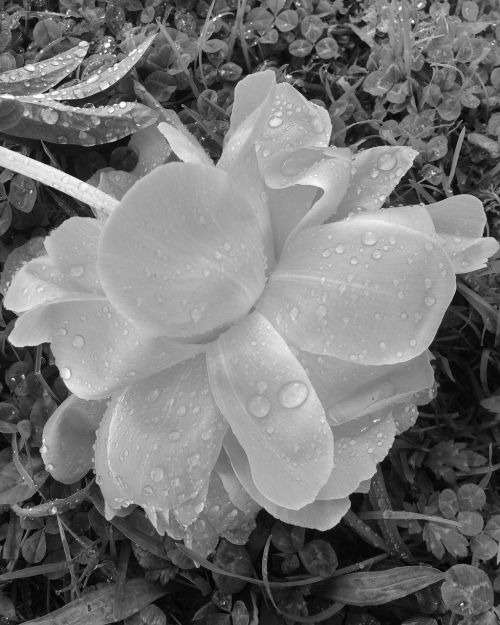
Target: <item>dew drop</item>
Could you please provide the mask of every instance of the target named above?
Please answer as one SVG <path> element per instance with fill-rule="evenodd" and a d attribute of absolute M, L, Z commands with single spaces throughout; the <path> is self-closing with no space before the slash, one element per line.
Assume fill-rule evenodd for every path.
<path fill-rule="evenodd" d="M 162 468 L 160 467 L 156 467 L 152 469 L 150 473 L 150 477 L 153 482 L 157 483 L 163 480 L 164 476 L 164 472 Z"/>
<path fill-rule="evenodd" d="M 338 254 L 342 254 L 345 252 L 345 248 L 344 245 L 340 244 L 338 244 L 335 248 L 335 252 Z"/>
<path fill-rule="evenodd" d="M 45 109 L 41 109 L 40 116 L 42 120 L 46 123 L 50 125 L 56 124 L 59 119 L 59 114 L 57 110 L 49 108 Z"/>
<path fill-rule="evenodd" d="M 361 239 L 363 244 L 368 246 L 372 246 L 376 244 L 378 240 L 378 239 L 374 232 L 368 231 L 363 234 Z"/>
<path fill-rule="evenodd" d="M 158 389 L 154 389 L 150 391 L 149 391 L 147 395 L 147 400 L 151 402 L 153 402 L 157 400 L 160 394 L 160 392 Z"/>
<path fill-rule="evenodd" d="M 302 405 L 306 400 L 309 394 L 309 388 L 302 382 L 296 381 L 285 383 L 278 392 L 278 398 L 281 405 L 286 408 L 296 408 Z"/>
<path fill-rule="evenodd" d="M 67 380 L 70 379 L 71 375 L 71 371 L 69 368 L 65 367 L 64 367 L 60 369 L 60 376 L 63 380 Z"/>
<path fill-rule="evenodd" d="M 424 302 L 426 306 L 432 306 L 436 303 L 436 299 L 435 298 L 431 296 L 428 296 L 424 298 Z"/>
<path fill-rule="evenodd" d="M 371 255 L 373 259 L 378 260 L 382 257 L 382 253 L 379 249 L 375 249 L 372 253 Z"/>
<path fill-rule="evenodd" d="M 61 328 L 57 331 L 57 335 L 60 336 L 66 336 L 68 334 L 68 330 L 65 328 Z"/>
<path fill-rule="evenodd" d="M 388 152 L 383 154 L 378 158 L 377 165 L 381 171 L 389 171 L 393 169 L 396 165 L 397 161 L 394 155 Z"/>
<path fill-rule="evenodd" d="M 265 395 L 257 394 L 250 397 L 247 403 L 247 409 L 251 415 L 258 418 L 262 418 L 266 417 L 269 413 L 271 408 L 271 404 L 268 398 Z"/>
<path fill-rule="evenodd" d="M 278 117 L 274 117 L 269 120 L 268 125 L 271 128 L 277 128 L 281 126 L 283 122 L 284 121 L 280 118 Z"/>
<path fill-rule="evenodd" d="M 424 285 L 426 289 L 428 289 L 432 287 L 432 280 L 429 278 L 425 278 L 424 281 Z"/>
<path fill-rule="evenodd" d="M 73 347 L 74 347 L 79 349 L 84 347 L 85 343 L 85 339 L 83 336 L 79 335 L 75 335 L 72 342 Z"/>
<path fill-rule="evenodd" d="M 154 492 L 152 487 L 148 485 L 147 485 L 145 486 L 144 486 L 143 490 L 146 495 L 152 495 L 153 493 Z"/>
<path fill-rule="evenodd" d="M 321 255 L 323 258 L 327 258 L 331 256 L 331 252 L 332 253 L 330 249 L 327 248 L 322 251 Z"/>
<path fill-rule="evenodd" d="M 197 323 L 198 322 L 199 322 L 202 316 L 202 315 L 201 311 L 197 308 L 193 308 L 190 312 L 190 316 L 193 322 Z"/>

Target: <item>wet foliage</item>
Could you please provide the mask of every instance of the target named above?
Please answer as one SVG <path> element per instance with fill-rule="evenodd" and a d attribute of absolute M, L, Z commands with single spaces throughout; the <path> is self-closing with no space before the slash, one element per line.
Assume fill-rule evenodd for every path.
<path fill-rule="evenodd" d="M 160 537 L 140 510 L 107 522 L 102 499 L 90 473 L 74 486 L 56 482 L 44 468 L 41 453 L 43 424 L 69 393 L 47 344 L 34 348 L 13 348 L 7 341 L 15 315 L 2 309 L 0 337 L 0 616 L 2 622 L 91 623 L 235 625 L 326 622 L 330 625 L 404 625 L 492 624 L 500 621 L 500 505 L 498 473 L 500 461 L 499 259 L 492 259 L 487 268 L 458 278 L 458 291 L 432 346 L 437 383 L 437 396 L 421 410 L 416 424 L 399 437 L 371 483 L 370 492 L 351 496 L 352 508 L 337 527 L 323 533 L 287 525 L 261 511 L 247 545 L 235 545 L 222 538 L 214 554 L 206 560 L 169 537 Z M 3 145 L 84 181 L 105 168 L 114 173 L 107 184 L 122 185 L 136 165 L 137 154 L 127 135 L 164 118 L 172 108 L 214 159 L 220 155 L 233 99 L 234 85 L 245 75 L 267 67 L 329 112 L 334 128 L 332 143 L 339 147 L 410 146 L 419 152 L 414 166 L 390 198 L 390 205 L 438 201 L 457 193 L 473 193 L 487 208 L 490 235 L 500 238 L 500 8 L 495 0 L 436 2 L 429 0 L 213 0 L 22 0 L 5 2 L 0 13 L 0 128 Z M 88 205 L 6 169 L 0 171 L 0 258 L 5 280 L 25 261 L 42 253 L 43 236 L 70 216 L 90 216 Z"/>

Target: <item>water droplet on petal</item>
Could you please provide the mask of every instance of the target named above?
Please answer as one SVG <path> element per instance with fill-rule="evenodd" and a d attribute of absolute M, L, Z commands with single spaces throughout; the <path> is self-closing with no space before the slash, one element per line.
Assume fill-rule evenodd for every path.
<path fill-rule="evenodd" d="M 85 343 L 85 339 L 83 336 L 79 335 L 75 335 L 73 339 L 72 344 L 74 347 L 79 349 L 84 347 Z"/>
<path fill-rule="evenodd" d="M 144 486 L 143 490 L 146 495 L 152 495 L 153 493 L 154 492 L 152 487 L 148 485 L 147 485 L 145 486 Z"/>
<path fill-rule="evenodd" d="M 378 240 L 378 239 L 374 232 L 368 231 L 363 234 L 361 239 L 363 244 L 368 246 L 372 246 L 376 244 Z"/>
<path fill-rule="evenodd" d="M 339 244 L 335 247 L 335 251 L 337 254 L 341 254 L 344 253 L 345 249 L 344 245 L 340 244 Z"/>
<path fill-rule="evenodd" d="M 152 389 L 154 390 L 149 391 L 147 395 L 147 400 L 151 402 L 156 401 L 158 398 L 160 394 L 160 391 L 157 389 Z"/>
<path fill-rule="evenodd" d="M 193 321 L 193 322 L 197 323 L 201 319 L 202 315 L 201 311 L 197 308 L 195 308 L 190 311 L 190 316 Z"/>
<path fill-rule="evenodd" d="M 281 126 L 283 122 L 284 121 L 280 118 L 278 117 L 274 117 L 269 120 L 268 125 L 271 128 L 277 128 Z"/>
<path fill-rule="evenodd" d="M 247 409 L 251 415 L 258 418 L 262 418 L 266 417 L 269 413 L 271 408 L 271 404 L 268 398 L 265 395 L 257 394 L 249 398 L 247 405 Z"/>
<path fill-rule="evenodd" d="M 162 468 L 160 467 L 156 467 L 151 470 L 150 475 L 151 480 L 156 483 L 162 481 L 164 477 L 164 472 Z"/>
<path fill-rule="evenodd" d="M 71 375 L 71 371 L 69 368 L 65 367 L 64 367 L 60 369 L 60 376 L 63 380 L 67 380 L 70 379 Z"/>
<path fill-rule="evenodd" d="M 424 302 L 426 306 L 432 306 L 436 303 L 436 299 L 435 298 L 431 296 L 428 296 L 424 298 Z"/>
<path fill-rule="evenodd" d="M 281 405 L 286 408 L 296 408 L 302 405 L 306 400 L 309 394 L 309 390 L 306 384 L 300 381 L 293 381 L 285 384 L 281 387 L 278 393 L 278 398 Z"/>

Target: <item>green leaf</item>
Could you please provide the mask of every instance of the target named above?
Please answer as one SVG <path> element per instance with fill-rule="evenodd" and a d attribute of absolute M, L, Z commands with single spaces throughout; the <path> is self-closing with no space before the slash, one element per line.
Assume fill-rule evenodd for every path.
<path fill-rule="evenodd" d="M 409 595 L 440 581 L 444 578 L 444 573 L 434 568 L 425 566 L 409 566 L 390 569 L 383 571 L 352 573 L 335 578 L 319 587 L 317 593 L 332 600 L 350 605 L 365 606 L 381 605 Z"/>
<path fill-rule="evenodd" d="M 145 53 L 152 43 L 157 34 L 155 33 L 147 38 L 144 42 L 130 52 L 125 59 L 103 71 L 99 71 L 87 78 L 86 80 L 65 88 L 46 94 L 45 98 L 52 100 L 73 100 L 90 97 L 103 91 L 113 85 L 126 75 L 137 63 Z"/>
<path fill-rule="evenodd" d="M 155 111 L 139 103 L 123 102 L 106 106 L 91 108 L 79 108 L 70 106 L 54 101 L 40 101 L 30 97 L 18 98 L 18 102 L 24 107 L 23 116 L 18 124 L 8 129 L 8 134 L 19 137 L 25 137 L 63 144 L 76 144 L 86 146 L 113 142 L 151 125 L 156 122 L 158 115 Z"/>
<path fill-rule="evenodd" d="M 46 60 L 32 64 L 28 64 L 21 68 L 11 70 L 0 74 L 0 94 L 7 94 L 23 96 L 29 96 L 35 94 L 41 94 L 60 82 L 77 68 L 81 63 L 87 52 L 89 45 L 87 41 L 81 41 L 78 45 L 63 53 Z"/>
<path fill-rule="evenodd" d="M 46 546 L 45 529 L 39 529 L 34 532 L 23 542 L 22 549 L 22 553 L 24 558 L 28 563 L 35 564 L 39 563 L 45 557 L 46 551 Z"/>
<path fill-rule="evenodd" d="M 331 576 L 338 566 L 338 560 L 335 552 L 330 543 L 322 539 L 316 539 L 308 542 L 303 548 L 299 550 L 299 556 L 302 563 L 309 573 L 315 576 L 326 577 Z"/>
<path fill-rule="evenodd" d="M 441 587 L 441 592 L 443 601 L 446 608 L 451 611 L 462 616 L 471 616 L 483 613 L 493 606 L 494 598 L 493 588 L 490 580 L 487 574 L 480 569 L 474 566 L 464 564 L 460 564 L 450 567 L 444 576 L 446 578 Z"/>
<path fill-rule="evenodd" d="M 25 622 L 25 625 L 77 625 L 107 625 L 116 621 L 113 610 L 116 584 L 107 584 L 101 588 L 89 592 L 80 598 L 45 616 Z M 146 581 L 142 579 L 136 579 L 126 583 L 120 610 L 120 618 L 125 618 L 137 612 L 168 592 L 166 588 Z"/>
<path fill-rule="evenodd" d="M 36 184 L 32 179 L 21 174 L 17 174 L 11 179 L 8 199 L 11 206 L 20 211 L 26 213 L 31 212 L 35 203 L 37 196 Z"/>
<path fill-rule="evenodd" d="M 21 105 L 13 99 L 2 99 L 0 102 L 0 131 L 5 131 L 9 128 L 17 124 L 22 115 L 23 109 Z"/>

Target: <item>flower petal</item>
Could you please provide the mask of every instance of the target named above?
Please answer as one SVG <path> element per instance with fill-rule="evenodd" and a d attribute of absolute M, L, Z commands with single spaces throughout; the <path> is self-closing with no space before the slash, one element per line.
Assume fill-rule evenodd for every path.
<path fill-rule="evenodd" d="M 377 366 L 363 365 L 327 356 L 318 356 L 302 350 L 297 357 L 300 363 L 304 368 L 324 408 L 329 423 L 334 427 L 411 398 L 424 391 L 429 393 L 434 384 L 434 372 L 430 362 L 431 354 L 427 351 L 404 363 L 393 365 L 381 365 Z"/>
<path fill-rule="evenodd" d="M 412 359 L 426 349 L 432 341 L 455 291 L 455 278 L 448 258 L 441 246 L 424 234 L 406 227 L 371 219 L 369 212 L 365 216 L 312 228 L 297 234 L 286 246 L 279 265 L 270 277 L 268 284 L 256 307 L 291 344 L 303 350 L 369 365 L 392 364 Z"/>
<path fill-rule="evenodd" d="M 333 442 L 322 406 L 306 374 L 284 341 L 264 317 L 255 312 L 224 333 L 207 347 L 207 365 L 211 390 L 216 402 L 248 456 L 254 481 L 261 492 L 273 502 L 294 509 L 298 509 L 311 502 L 329 475 L 333 464 Z"/>
<path fill-rule="evenodd" d="M 265 279 L 263 250 L 255 215 L 245 198 L 233 184 L 227 174 L 212 167 L 182 163 L 170 163 L 156 169 L 138 182 L 125 196 L 117 209 L 105 224 L 100 241 L 98 266 L 103 287 L 111 302 L 123 315 L 147 332 L 177 337 L 199 335 L 235 321 L 248 312 L 263 288 Z"/>
<path fill-rule="evenodd" d="M 212 167 L 214 166 L 213 162 L 193 135 L 181 124 L 177 127 L 163 122 L 158 125 L 158 129 L 168 142 L 171 148 L 179 158 L 181 160 L 186 163 L 192 163 Z"/>
<path fill-rule="evenodd" d="M 410 167 L 418 152 L 410 148 L 402 146 L 387 147 L 383 146 L 364 150 L 355 155 L 353 163 L 355 169 L 348 189 L 337 211 L 337 218 L 341 219 L 352 213 L 361 210 L 375 210 L 381 207 L 384 202 Z"/>
<path fill-rule="evenodd" d="M 297 510 L 279 506 L 265 497 L 255 483 L 248 459 L 243 449 L 234 435 L 229 431 L 224 440 L 224 448 L 230 460 L 233 469 L 238 479 L 251 497 L 277 519 L 287 523 L 303 527 L 325 531 L 337 525 L 350 507 L 350 502 L 348 498 L 336 500 L 316 500 Z"/>
<path fill-rule="evenodd" d="M 70 301 L 58 301 L 39 306 L 23 314 L 17 319 L 14 329 L 9 336 L 9 340 L 14 346 L 37 345 L 49 341 L 61 375 L 70 391 L 85 399 L 96 399 L 110 396 L 115 391 L 136 380 L 138 376 L 145 377 L 191 357 L 205 349 L 201 345 L 181 344 L 165 338 L 145 336 L 116 311 L 104 297 L 81 296 Z"/>
<path fill-rule="evenodd" d="M 83 478 L 93 465 L 94 446 L 96 437 L 96 431 L 107 407 L 107 400 L 91 401 L 82 400 L 75 395 L 70 395 L 51 415 L 44 427 L 43 434 L 43 446 L 39 449 L 47 470 L 57 481 L 67 484 L 72 484 Z"/>
<path fill-rule="evenodd" d="M 315 186 L 323 190 L 321 197 L 317 200 L 290 234 L 290 239 L 299 231 L 311 226 L 318 225 L 335 215 L 338 207 L 349 186 L 351 175 L 351 151 L 346 149 L 332 148 L 315 149 L 309 148 L 301 148 L 292 152 L 281 152 L 275 157 L 273 162 L 268 164 L 264 171 L 266 182 L 271 188 L 283 188 L 294 185 L 300 185 Z"/>
<path fill-rule="evenodd" d="M 50 301 L 88 294 L 103 294 L 96 270 L 97 246 L 102 224 L 97 219 L 73 217 L 66 221 L 45 238 L 44 244 L 47 254 L 34 259 L 22 266 L 13 278 L 3 301 L 5 307 L 18 313 L 23 312 Z"/>
<path fill-rule="evenodd" d="M 120 170 L 116 170 L 110 167 L 99 170 L 86 182 L 102 191 L 120 201 L 125 194 L 139 179 L 139 177 L 131 172 L 127 172 Z"/>
<path fill-rule="evenodd" d="M 137 164 L 131 173 L 139 178 L 141 178 L 157 167 L 165 163 L 172 153 L 172 150 L 163 135 L 156 126 L 150 126 L 134 133 L 129 142 L 128 146 L 138 152 L 138 160 Z"/>
<path fill-rule="evenodd" d="M 322 500 L 339 499 L 349 496 L 359 485 L 363 481 L 371 477 L 376 472 L 376 465 L 384 459 L 393 444 L 396 433 L 395 423 L 390 410 L 384 409 L 374 413 L 338 426 L 333 428 L 335 443 L 335 464 L 329 479 L 318 495 L 318 499 Z"/>
<path fill-rule="evenodd" d="M 442 246 L 448 254 L 457 274 L 464 273 L 482 268 L 486 265 L 487 259 L 498 251 L 498 242 L 493 238 L 483 238 L 483 233 L 486 223 L 486 217 L 483 205 L 476 197 L 469 195 L 458 195 L 430 205 L 425 207 L 433 221 Z"/>
<path fill-rule="evenodd" d="M 171 510 L 179 523 L 186 526 L 194 521 L 202 510 L 207 493 L 209 478 L 220 451 L 227 425 L 212 400 L 209 389 L 204 356 L 200 355 L 186 362 L 137 382 L 126 389 L 111 405 L 105 415 L 97 435 L 99 443 L 95 453 L 107 455 L 107 467 L 112 477 L 124 493 L 128 502 L 165 512 Z M 106 461 L 99 459 L 100 465 L 106 469 Z"/>

